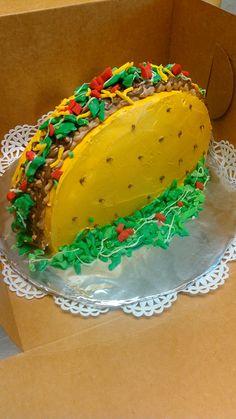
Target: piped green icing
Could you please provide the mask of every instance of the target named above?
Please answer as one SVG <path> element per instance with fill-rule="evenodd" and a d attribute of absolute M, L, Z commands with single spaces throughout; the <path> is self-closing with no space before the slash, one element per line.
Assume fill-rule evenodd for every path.
<path fill-rule="evenodd" d="M 46 160 L 45 157 L 40 156 L 36 156 L 33 161 L 30 162 L 28 167 L 27 168 L 25 173 L 28 178 L 30 178 L 34 177 L 35 173 L 37 172 L 38 168 L 44 164 Z"/>
<path fill-rule="evenodd" d="M 93 118 L 97 116 L 100 110 L 100 101 L 98 99 L 94 98 L 93 97 L 88 105 L 88 107 L 90 111 Z"/>
<path fill-rule="evenodd" d="M 125 71 L 121 72 L 117 74 L 116 74 L 109 79 L 109 80 L 104 83 L 104 88 L 107 88 L 112 86 L 116 84 L 122 77 L 123 75 L 124 77 L 124 72 Z"/>
<path fill-rule="evenodd" d="M 120 217 L 111 224 L 91 229 L 86 229 L 80 232 L 71 244 L 65 245 L 60 248 L 58 253 L 49 259 L 40 257 L 34 252 L 29 255 L 30 265 L 30 270 L 43 270 L 50 266 L 62 269 L 66 269 L 71 266 L 75 268 L 76 273 L 80 273 L 82 264 L 90 264 L 97 260 L 108 263 L 108 269 L 112 270 L 121 263 L 123 256 L 130 257 L 134 251 L 144 246 L 152 246 L 167 249 L 172 238 L 176 235 L 183 237 L 189 234 L 185 226 L 186 221 L 190 220 L 198 216 L 203 207 L 205 196 L 204 190 L 197 188 L 198 183 L 205 188 L 209 178 L 209 173 L 204 164 L 204 158 L 198 162 L 196 169 L 189 175 L 185 178 L 184 185 L 178 186 L 177 181 L 173 181 L 170 187 L 165 190 L 160 196 L 141 209 L 126 217 Z M 124 228 L 133 230 L 134 234 L 130 235 L 125 241 L 121 242 L 118 239 L 117 227 L 124 223 Z M 165 218 L 165 222 L 159 222 L 156 218 L 156 214 L 163 214 Z"/>
<path fill-rule="evenodd" d="M 64 138 L 69 134 L 72 132 L 76 131 L 77 129 L 76 125 L 72 122 L 68 121 L 67 123 L 66 121 L 57 126 L 55 126 L 55 135 L 56 139 L 60 140 Z"/>
<path fill-rule="evenodd" d="M 14 204 L 8 208 L 8 212 L 16 214 L 13 222 L 11 225 L 12 230 L 17 233 L 16 238 L 16 245 L 19 249 L 19 254 L 21 255 L 30 251 L 32 248 L 31 244 L 33 240 L 31 236 L 28 232 L 26 222 L 29 216 L 31 210 L 35 204 L 29 194 L 25 193 L 26 194 L 21 194 L 14 200 Z"/>
<path fill-rule="evenodd" d="M 82 85 L 77 87 L 75 90 L 74 94 L 76 95 L 74 96 L 84 95 L 86 94 L 89 88 L 89 84 L 87 83 L 83 83 Z"/>

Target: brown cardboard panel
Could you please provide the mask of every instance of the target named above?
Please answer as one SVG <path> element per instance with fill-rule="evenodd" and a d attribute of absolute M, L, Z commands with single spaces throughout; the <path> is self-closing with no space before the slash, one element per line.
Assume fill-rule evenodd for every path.
<path fill-rule="evenodd" d="M 224 116 L 229 109 L 231 105 L 232 100 L 234 93 L 234 76 L 232 66 L 228 55 L 221 46 L 216 44 L 216 45 L 213 57 L 211 70 L 207 88 L 207 104 L 211 119 L 217 119 Z M 224 81 L 224 88 L 219 89 L 219 85 L 223 77 Z"/>
<path fill-rule="evenodd" d="M 95 0 L 33 0 L 33 2 L 28 0 L 11 0 L 10 2 L 5 0 L 0 0 L 0 16 L 23 13 L 33 11 L 43 10 L 50 9 L 72 5 L 91 2 Z M 97 1 L 104 1 L 102 0 L 96 0 Z"/>
<path fill-rule="evenodd" d="M 189 0 L 176 0 L 173 15 L 171 45 L 170 53 L 171 61 L 181 62 L 185 68 L 189 70 L 193 79 L 197 81 L 201 86 L 206 87 L 210 84 L 210 77 L 213 59 L 216 45 L 220 45 L 224 50 L 228 56 L 232 67 L 234 80 L 236 76 L 236 16 L 230 14 L 199 0 L 191 0 L 191 9 Z M 236 93 L 234 89 L 233 96 L 230 108 L 224 116 L 213 122 L 214 132 L 216 139 L 226 139 L 235 144 L 236 144 Z M 218 110 L 221 106 L 219 102 L 222 101 L 222 94 L 217 94 L 220 89 L 228 98 L 229 92 L 228 77 L 231 78 L 230 69 L 229 74 L 221 73 L 222 65 L 220 65 L 218 75 L 215 68 L 213 75 L 215 80 L 214 85 L 219 84 L 214 96 L 211 91 L 211 102 L 216 101 L 215 106 Z"/>
<path fill-rule="evenodd" d="M 235 321 L 236 265 L 231 264 L 231 278 L 222 288 L 211 294 L 196 297 L 182 296 L 174 306 L 163 315 L 146 319 L 136 319 L 124 315 L 94 328 L 89 328 L 72 336 L 13 357 L 0 363 L 0 417 L 13 419 L 70 418 L 118 419 L 123 418 L 168 418 L 175 419 L 204 418 L 215 419 L 236 417 L 236 400 L 235 396 L 236 378 L 235 372 L 236 366 L 236 325 Z"/>
<path fill-rule="evenodd" d="M 0 325 L 4 328 L 6 332 L 18 346 L 21 346 L 21 342 L 18 331 L 17 324 L 14 313 L 14 308 L 9 298 L 8 297 L 8 292 L 7 287 L 3 284 L 2 279 L 1 279 L 0 284 Z"/>
<path fill-rule="evenodd" d="M 88 317 L 74 316 L 69 313 L 62 311 L 53 301 L 52 297 L 47 296 L 41 299 L 35 299 L 29 300 L 18 297 L 15 293 L 10 291 L 6 285 L 1 284 L 0 289 L 0 304 L 3 302 L 0 312 L 0 323 L 5 329 L 9 335 L 17 344 L 23 350 L 28 350 L 38 346 L 43 345 L 74 334 L 78 332 L 82 333 L 87 330 L 99 327 L 102 323 L 110 322 L 123 315 L 121 312 L 115 313 L 110 313 L 109 316 L 101 315 L 98 317 Z"/>
<path fill-rule="evenodd" d="M 168 58 L 172 5 L 172 0 L 128 0 L 107 1 L 76 5 L 70 7 L 1 17 L 0 34 L 0 52 L 3 59 L 0 63 L 0 89 L 1 93 L 0 112 L 0 136 L 17 124 L 30 123 L 35 123 L 36 119 L 53 108 L 64 97 L 71 94 L 76 86 L 83 81 L 88 81 L 107 66 L 119 65 L 129 60 L 133 60 L 137 63 L 144 60 L 167 63 Z"/>

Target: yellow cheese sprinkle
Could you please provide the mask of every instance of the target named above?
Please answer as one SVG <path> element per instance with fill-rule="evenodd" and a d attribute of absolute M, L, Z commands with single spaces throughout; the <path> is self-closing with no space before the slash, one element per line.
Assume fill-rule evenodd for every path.
<path fill-rule="evenodd" d="M 126 70 L 131 67 L 132 67 L 134 63 L 132 62 L 128 62 L 126 63 L 120 67 L 113 71 L 113 75 L 120 73 L 122 71 Z"/>
<path fill-rule="evenodd" d="M 34 135 L 33 138 L 32 136 L 31 142 L 39 142 L 41 138 L 42 134 L 43 136 L 43 131 L 39 130 Z"/>
<path fill-rule="evenodd" d="M 123 93 L 126 94 L 132 91 L 133 91 L 134 88 L 131 86 L 132 87 L 127 87 L 129 88 L 125 89 Z"/>
<path fill-rule="evenodd" d="M 41 137 L 45 137 L 47 133 L 48 132 L 44 129 L 45 130 L 41 130 Z M 48 119 L 48 118 L 47 117 L 47 119 Z"/>
<path fill-rule="evenodd" d="M 46 143 L 39 143 L 34 147 L 33 151 L 38 151 L 40 152 L 36 155 L 41 155 L 42 153 L 45 149 L 47 145 Z"/>
<path fill-rule="evenodd" d="M 74 100 L 75 99 L 75 95 L 73 95 L 69 97 L 68 100 Z"/>
<path fill-rule="evenodd" d="M 17 174 L 15 181 L 15 185 L 18 184 L 22 176 L 24 170 L 23 167 L 20 167 Z"/>
<path fill-rule="evenodd" d="M 199 86 L 195 83 L 192 83 L 192 84 L 198 92 L 199 90 L 200 92 L 200 90 Z"/>
<path fill-rule="evenodd" d="M 166 82 L 168 80 L 168 76 L 161 70 L 163 70 L 163 66 L 161 64 L 160 66 L 154 65 L 152 63 L 152 67 L 155 68 L 156 68 L 157 71 L 162 80 Z"/>
<path fill-rule="evenodd" d="M 91 89 L 89 88 L 85 96 L 90 96 L 91 92 Z"/>
<path fill-rule="evenodd" d="M 103 89 L 105 90 L 101 90 L 101 98 L 105 98 L 110 97 L 108 98 L 113 98 L 117 95 L 115 93 L 111 93 L 110 91 Z"/>
<path fill-rule="evenodd" d="M 55 167 L 61 160 L 62 154 L 63 156 L 64 148 L 62 145 L 59 149 L 58 154 L 57 160 L 51 164 L 50 165 L 51 168 Z"/>
<path fill-rule="evenodd" d="M 67 103 L 69 99 L 65 99 L 67 98 L 63 99 L 60 103 L 60 104 L 55 107 L 55 110 L 59 110 L 64 109 L 67 104 Z"/>
<path fill-rule="evenodd" d="M 116 90 L 116 94 L 124 100 L 128 102 L 128 103 L 132 105 L 135 103 L 125 94 L 123 94 L 125 93 L 118 90 Z"/>
<path fill-rule="evenodd" d="M 173 73 L 167 68 L 164 68 L 164 71 L 171 76 L 174 77 Z"/>
<path fill-rule="evenodd" d="M 53 112 L 52 117 L 59 117 L 64 115 L 68 115 L 71 113 L 68 111 L 57 111 L 57 110 Z"/>
<path fill-rule="evenodd" d="M 64 98 L 61 102 L 59 106 L 61 105 L 65 106 L 67 104 L 68 100 L 68 98 Z"/>
<path fill-rule="evenodd" d="M 55 110 L 59 112 L 61 111 L 65 111 L 66 107 L 66 105 L 60 105 L 56 107 Z"/>
<path fill-rule="evenodd" d="M 163 72 L 163 67 L 164 66 L 160 65 L 158 70 L 160 75 L 165 82 L 169 81 L 168 80 L 168 76 Z"/>
<path fill-rule="evenodd" d="M 91 114 L 91 112 L 89 111 L 86 112 L 81 114 L 76 118 L 78 119 L 82 118 L 86 118 L 90 116 Z"/>

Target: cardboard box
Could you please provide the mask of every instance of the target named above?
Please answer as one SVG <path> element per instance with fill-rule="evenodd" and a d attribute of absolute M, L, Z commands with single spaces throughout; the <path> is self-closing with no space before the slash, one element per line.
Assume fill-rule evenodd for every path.
<path fill-rule="evenodd" d="M 165 417 L 176 418 L 203 417 L 234 417 L 236 413 L 235 384 L 235 322 L 236 308 L 234 301 L 236 269 L 232 265 L 230 281 L 220 290 L 204 297 L 181 297 L 176 305 L 160 317 L 139 320 L 116 311 L 94 318 L 85 319 L 62 312 L 49 298 L 27 301 L 10 292 L 4 284 L 0 283 L 0 322 L 15 342 L 26 352 L 0 363 L 1 389 L 0 417 L 19 418 L 66 417 L 97 418 Z M 75 86 L 97 74 L 108 65 L 118 65 L 131 59 L 137 62 L 148 60 L 158 63 L 180 62 L 200 85 L 208 88 L 208 99 L 215 137 L 236 143 L 235 117 L 236 113 L 236 97 L 234 83 L 236 68 L 236 17 L 198 0 L 109 0 L 89 2 L 67 6 L 52 8 L 53 1 L 47 10 L 30 12 L 21 9 L 19 14 L 7 14 L 0 17 L 1 55 L 0 72 L 1 76 L 0 131 L 2 135 L 17 124 L 34 123 L 37 118 L 54 107 L 62 97 L 69 95 Z"/>
<path fill-rule="evenodd" d="M 104 322 L 99 324 L 96 319 L 86 328 L 80 328 L 85 319 L 74 318 L 78 328 L 77 333 L 49 344 L 41 346 L 0 362 L 0 417 L 6 419 L 123 419 L 137 418 L 204 419 L 236 418 L 236 399 L 235 395 L 236 381 L 235 371 L 236 367 L 235 355 L 236 347 L 235 297 L 236 291 L 236 264 L 231 264 L 231 279 L 219 290 L 204 296 L 181 296 L 175 305 L 163 315 L 157 317 L 136 319 L 117 313 L 104 316 Z"/>
<path fill-rule="evenodd" d="M 153 62 L 181 62 L 185 68 L 189 69 L 193 78 L 201 85 L 209 88 L 209 102 L 213 117 L 219 118 L 214 123 L 216 137 L 224 137 L 235 143 L 233 126 L 235 106 L 235 96 L 233 97 L 233 73 L 235 46 L 231 28 L 235 25 L 235 16 L 229 14 L 197 0 L 192 0 L 190 5 L 188 0 L 175 1 L 141 0 L 114 0 L 110 1 L 91 2 L 41 11 L 1 17 L 1 55 L 4 59 L 0 65 L 2 99 L 0 105 L 0 136 L 17 124 L 34 123 L 43 114 L 54 108 L 61 98 L 70 94 L 74 87 L 84 80 L 88 80 L 108 65 L 118 65 L 131 59 L 137 62 L 148 59 Z"/>

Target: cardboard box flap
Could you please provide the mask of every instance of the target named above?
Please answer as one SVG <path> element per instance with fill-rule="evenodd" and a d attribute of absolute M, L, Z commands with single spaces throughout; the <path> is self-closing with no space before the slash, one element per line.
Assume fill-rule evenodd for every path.
<path fill-rule="evenodd" d="M 225 50 L 219 45 L 216 45 L 212 62 L 207 89 L 207 103 L 211 119 L 217 119 L 225 115 L 229 109 L 231 105 L 234 93 L 234 77 L 232 65 L 229 57 Z M 222 78 L 224 80 L 224 84 L 223 88 L 219 88 L 222 82 Z"/>
<path fill-rule="evenodd" d="M 159 63 L 168 63 L 172 10 L 172 0 L 167 1 L 157 0 L 109 0 L 105 1 L 87 3 L 55 9 L 1 17 L 0 34 L 1 41 L 0 46 L 1 56 L 5 58 L 0 63 L 0 89 L 1 93 L 0 112 L 0 134 L 4 135 L 9 129 L 19 124 L 30 123 L 35 124 L 36 120 L 42 115 L 53 109 L 63 97 L 70 96 L 76 87 L 81 83 L 89 80 L 108 66 L 120 65 L 127 61 L 133 60 L 137 63 L 148 60 Z"/>
<path fill-rule="evenodd" d="M 174 6 L 172 24 L 172 30 L 170 50 L 170 58 L 171 62 L 180 62 L 186 70 L 189 70 L 193 79 L 201 86 L 209 89 L 208 97 L 210 109 L 213 118 L 213 128 L 215 139 L 226 139 L 236 145 L 236 92 L 233 86 L 233 80 L 236 76 L 236 16 L 221 10 L 200 0 L 191 0 L 191 7 L 189 0 L 174 0 Z"/>

